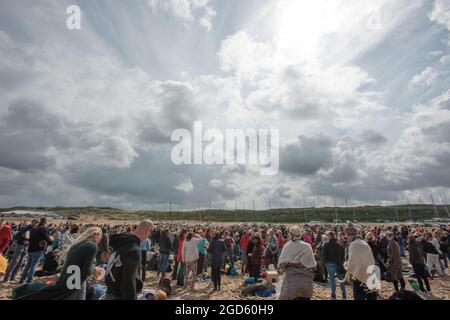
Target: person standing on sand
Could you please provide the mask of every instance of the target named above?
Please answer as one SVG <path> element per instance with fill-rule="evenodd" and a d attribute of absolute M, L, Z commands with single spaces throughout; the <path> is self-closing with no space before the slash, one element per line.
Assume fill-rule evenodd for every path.
<path fill-rule="evenodd" d="M 400 252 L 400 248 L 399 244 L 395 241 L 394 232 L 388 232 L 386 236 L 389 242 L 387 249 L 388 260 L 389 272 L 390 272 L 394 287 L 396 292 L 400 290 L 398 286 L 399 282 L 403 291 L 406 285 L 402 273 L 402 268 Z"/>
<path fill-rule="evenodd" d="M 199 257 L 198 245 L 202 239 L 199 235 L 190 232 L 187 236 L 185 241 L 183 242 L 182 249 L 182 258 L 181 260 L 184 264 L 185 269 L 184 276 L 184 281 L 183 288 L 187 287 L 190 277 L 192 276 L 191 290 L 194 290 L 195 286 L 195 283 L 197 279 L 197 261 Z"/>
<path fill-rule="evenodd" d="M 250 273 L 250 277 L 253 277 L 257 281 L 260 277 L 261 268 L 263 255 L 264 253 L 264 248 L 261 242 L 259 235 L 257 235 L 253 237 L 252 241 L 253 245 L 253 249 L 251 253 L 249 255 L 251 263 Z"/>
<path fill-rule="evenodd" d="M 352 281 L 353 292 L 354 300 L 377 300 L 377 292 L 368 288 L 367 283 L 370 275 L 367 271 L 369 267 L 373 267 L 375 264 L 375 260 L 371 248 L 367 243 L 357 237 L 350 244 L 348 248 L 348 257 L 347 266 L 346 281 Z M 381 279 L 377 280 L 381 282 Z"/>
<path fill-rule="evenodd" d="M 197 263 L 197 276 L 201 275 L 206 271 L 204 267 L 205 265 L 205 261 L 207 258 L 207 251 L 209 244 L 209 243 L 205 237 L 204 239 L 204 234 L 202 230 L 199 234 L 202 239 L 199 241 L 197 249 L 198 249 L 199 257 Z"/>
<path fill-rule="evenodd" d="M 11 226 L 3 221 L 4 220 L 0 220 L 0 255 L 1 255 L 5 252 L 9 245 L 11 240 L 12 240 L 12 235 Z"/>
<path fill-rule="evenodd" d="M 248 255 L 247 251 L 250 240 L 250 235 L 249 231 L 245 230 L 243 235 L 240 240 L 241 254 L 241 273 L 244 274 L 245 274 L 247 267 L 247 261 Z"/>
<path fill-rule="evenodd" d="M 328 274 L 328 279 L 331 290 L 331 296 L 332 300 L 336 300 L 336 275 L 338 278 L 342 294 L 342 298 L 345 300 L 347 297 L 345 285 L 344 281 L 344 268 L 345 250 L 342 246 L 337 243 L 334 231 L 330 231 L 328 234 L 328 240 L 323 246 L 321 254 L 320 261 L 326 266 L 326 270 Z"/>
<path fill-rule="evenodd" d="M 149 237 L 153 228 L 153 223 L 149 220 L 144 220 L 139 223 L 133 234 L 117 234 L 110 237 L 110 245 L 114 249 L 108 262 L 108 268 L 105 281 L 107 286 L 107 290 L 105 300 L 136 300 L 137 294 L 142 290 L 143 284 L 140 278 L 139 271 L 139 267 L 141 263 L 140 248 L 140 243 Z"/>
<path fill-rule="evenodd" d="M 442 269 L 441 264 L 439 258 L 440 251 L 437 249 L 433 242 L 434 238 L 432 234 L 433 233 L 426 233 L 424 237 L 424 251 L 426 254 L 427 266 L 430 273 L 435 269 L 440 276 L 444 276 L 444 272 Z"/>
<path fill-rule="evenodd" d="M 300 227 L 296 226 L 293 226 L 288 230 L 290 239 L 284 246 L 278 262 L 278 272 L 282 275 L 280 279 L 280 291 L 278 296 L 278 300 L 310 300 L 313 295 L 313 286 L 314 270 L 317 266 L 311 245 L 302 240 L 302 231 Z"/>
<path fill-rule="evenodd" d="M 157 269 L 157 277 L 162 274 L 162 278 L 165 278 L 165 275 L 169 261 L 170 253 L 172 250 L 172 244 L 169 237 L 168 236 L 168 231 L 167 229 L 163 229 L 160 236 L 159 250 L 160 254 L 159 261 Z"/>
<path fill-rule="evenodd" d="M 140 245 L 141 261 L 141 279 L 144 283 L 146 278 L 147 258 L 147 253 L 150 249 L 150 241 L 148 238 L 141 241 Z"/>
<path fill-rule="evenodd" d="M 214 291 L 220 291 L 221 281 L 221 267 L 223 263 L 224 258 L 224 254 L 227 250 L 224 240 L 220 239 L 220 232 L 215 232 L 212 240 L 208 250 L 211 256 L 211 279 L 214 285 Z"/>
<path fill-rule="evenodd" d="M 45 218 L 41 218 L 39 225 L 38 225 L 30 231 L 30 236 L 28 250 L 28 258 L 27 263 L 21 275 L 20 283 L 31 283 L 38 264 L 44 257 L 44 252 L 46 249 L 46 247 L 52 243 L 52 238 L 47 234 L 47 230 L 46 225 L 48 220 L 44 217 Z"/>
<path fill-rule="evenodd" d="M 408 241 L 409 261 L 411 264 L 418 283 L 419 287 L 422 292 L 431 292 L 431 288 L 428 279 L 428 272 L 427 272 L 423 253 L 420 246 L 418 242 L 414 236 L 410 236 Z M 425 283 L 426 291 L 424 287 L 423 283 Z"/>
<path fill-rule="evenodd" d="M 22 263 L 25 258 L 27 254 L 27 250 L 29 243 L 29 236 L 30 232 L 38 223 L 37 219 L 33 219 L 31 224 L 21 226 L 15 236 L 14 253 L 11 261 L 7 269 L 4 277 L 3 282 L 14 281 L 18 272 L 22 265 Z"/>

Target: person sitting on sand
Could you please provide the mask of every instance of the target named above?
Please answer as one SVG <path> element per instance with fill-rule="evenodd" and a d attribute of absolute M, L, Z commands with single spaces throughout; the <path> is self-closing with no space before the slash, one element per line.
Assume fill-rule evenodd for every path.
<path fill-rule="evenodd" d="M 15 299 L 20 300 L 86 300 L 86 296 L 87 278 L 94 273 L 98 276 L 101 274 L 101 268 L 94 268 L 95 257 L 97 252 L 97 247 L 101 240 L 102 232 L 100 228 L 96 227 L 91 227 L 77 237 L 73 244 L 67 245 L 63 247 L 58 255 L 58 263 L 63 266 L 59 277 L 54 285 L 42 287 L 38 292 L 32 293 L 27 293 L 27 288 L 37 288 L 34 286 L 25 284 L 16 290 L 22 293 Z M 79 282 L 80 288 L 73 288 L 68 285 L 77 283 L 76 279 L 72 281 L 74 274 L 76 277 L 78 270 L 80 277 Z M 79 268 L 73 269 L 74 266 Z"/>
<path fill-rule="evenodd" d="M 301 228 L 297 226 L 293 226 L 288 230 L 290 240 L 285 244 L 279 258 L 278 265 L 278 272 L 282 275 L 279 281 L 281 282 L 280 291 L 278 296 L 278 300 L 310 300 L 313 295 L 313 286 L 314 270 L 317 266 L 311 245 L 301 240 L 302 234 Z"/>

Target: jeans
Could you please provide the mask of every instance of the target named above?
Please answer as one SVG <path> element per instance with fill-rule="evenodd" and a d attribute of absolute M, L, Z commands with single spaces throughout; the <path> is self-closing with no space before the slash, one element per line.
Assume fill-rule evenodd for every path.
<path fill-rule="evenodd" d="M 377 300 L 377 293 L 375 292 L 370 292 L 368 288 L 361 282 L 357 280 L 356 280 L 354 281 L 353 282 L 353 290 L 354 300 Z"/>
<path fill-rule="evenodd" d="M 326 270 L 328 274 L 328 280 L 331 290 L 331 296 L 332 298 L 336 298 L 336 281 L 335 277 L 337 274 L 338 280 L 340 280 L 340 286 L 343 298 L 346 298 L 346 292 L 345 283 L 343 282 L 344 278 L 344 274 L 342 272 L 338 272 L 338 268 L 337 264 L 330 263 L 326 263 L 325 266 L 326 266 Z"/>
<path fill-rule="evenodd" d="M 166 272 L 169 259 L 169 254 L 160 254 L 158 266 L 157 271 L 157 278 L 161 273 L 163 277 L 165 276 L 165 272 Z"/>
<path fill-rule="evenodd" d="M 18 272 L 27 253 L 27 247 L 24 245 L 20 244 L 16 241 L 14 248 L 14 253 L 11 261 L 7 269 L 5 274 L 4 281 L 5 282 L 9 280 L 14 281 L 17 273 Z"/>
<path fill-rule="evenodd" d="M 234 268 L 234 255 L 232 251 L 231 251 L 229 252 L 228 253 L 229 262 L 231 266 L 231 268 Z"/>
<path fill-rule="evenodd" d="M 43 259 L 44 255 L 43 251 L 38 251 L 36 252 L 29 252 L 28 255 L 28 260 L 26 265 L 22 273 L 20 281 L 22 284 L 25 280 L 26 282 L 27 283 L 31 283 L 33 279 L 34 274 L 39 263 L 42 259 Z"/>

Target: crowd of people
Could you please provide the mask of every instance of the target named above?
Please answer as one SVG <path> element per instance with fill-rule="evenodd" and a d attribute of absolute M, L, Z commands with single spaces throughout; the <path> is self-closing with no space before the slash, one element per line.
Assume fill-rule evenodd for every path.
<path fill-rule="evenodd" d="M 225 225 L 153 222 L 144 220 L 136 224 L 99 225 L 70 222 L 49 224 L 46 218 L 29 222 L 16 223 L 0 221 L 0 251 L 10 261 L 2 279 L 3 283 L 19 280 L 19 285 L 13 289 L 13 299 L 70 299 L 74 300 L 97 299 L 114 300 L 153 299 L 165 299 L 171 292 L 170 287 L 176 285 L 186 290 L 194 290 L 197 282 L 206 275 L 210 275 L 211 285 L 215 291 L 221 291 L 221 279 L 224 274 L 234 276 L 240 273 L 257 281 L 269 270 L 277 270 L 279 275 L 276 296 L 282 300 L 308 300 L 314 296 L 314 281 L 328 282 L 331 299 L 337 299 L 337 282 L 343 299 L 347 299 L 347 288 L 349 283 L 355 300 L 374 300 L 378 298 L 379 287 L 369 285 L 375 273 L 376 280 L 391 282 L 395 292 L 405 291 L 404 264 L 409 261 L 414 279 L 409 283 L 420 292 L 429 294 L 432 290 L 429 280 L 435 277 L 446 277 L 449 256 L 449 225 L 434 229 L 410 225 L 394 225 L 378 226 L 353 224 L 307 225 L 297 226 L 261 224 L 245 224 Z M 145 282 L 150 263 L 161 281 L 158 288 L 151 289 L 145 288 Z M 74 265 L 80 270 L 80 286 L 73 287 L 68 284 Z M 53 283 L 32 282 L 39 276 L 59 276 Z"/>

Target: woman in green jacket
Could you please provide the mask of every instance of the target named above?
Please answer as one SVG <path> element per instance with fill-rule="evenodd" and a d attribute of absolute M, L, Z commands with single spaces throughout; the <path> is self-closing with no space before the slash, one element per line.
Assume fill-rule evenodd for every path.
<path fill-rule="evenodd" d="M 102 237 L 102 229 L 95 227 L 87 229 L 84 233 L 80 234 L 73 243 L 65 245 L 58 256 L 58 261 L 61 266 L 63 264 L 59 278 L 55 284 L 51 286 L 46 286 L 36 287 L 36 285 L 30 286 L 24 285 L 15 289 L 15 295 L 17 300 L 86 300 L 86 285 L 88 277 L 95 273 L 98 276 L 100 276 L 101 268 L 94 268 L 95 259 L 100 241 Z M 39 291 L 35 291 L 38 287 Z M 30 291 L 34 291 L 32 294 Z"/>

